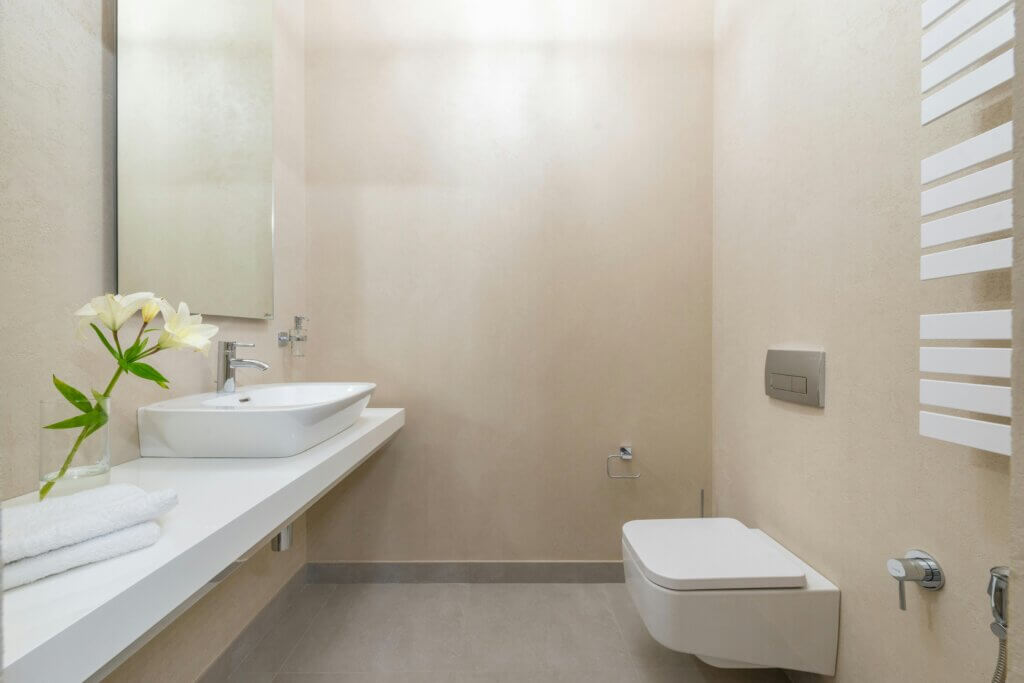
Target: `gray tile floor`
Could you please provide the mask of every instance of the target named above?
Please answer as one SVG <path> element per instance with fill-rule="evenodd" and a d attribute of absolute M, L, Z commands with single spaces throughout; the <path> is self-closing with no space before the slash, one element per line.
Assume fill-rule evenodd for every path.
<path fill-rule="evenodd" d="M 775 670 L 727 671 L 706 666 L 692 657 L 664 649 L 647 634 L 622 584 L 311 584 L 304 587 L 280 621 L 232 676 L 230 682 L 263 683 L 668 683 L 783 683 L 787 677 Z"/>

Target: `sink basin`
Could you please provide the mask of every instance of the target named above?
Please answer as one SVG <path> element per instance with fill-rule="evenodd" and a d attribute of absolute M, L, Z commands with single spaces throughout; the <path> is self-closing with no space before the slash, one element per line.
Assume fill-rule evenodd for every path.
<path fill-rule="evenodd" d="M 343 431 L 355 423 L 368 403 L 376 385 L 371 383 L 292 383 L 245 386 L 229 394 L 206 393 L 172 399 L 140 408 L 137 413 L 142 457 L 253 458 L 286 457 L 297 454 Z"/>

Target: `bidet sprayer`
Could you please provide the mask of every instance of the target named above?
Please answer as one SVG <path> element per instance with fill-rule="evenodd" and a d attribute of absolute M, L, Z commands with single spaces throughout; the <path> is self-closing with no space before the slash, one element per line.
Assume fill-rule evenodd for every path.
<path fill-rule="evenodd" d="M 992 679 L 993 683 L 1004 683 L 1007 675 L 1007 647 L 1006 642 L 1007 634 L 1008 590 L 1009 568 L 1005 566 L 998 566 L 991 569 L 987 591 L 994 620 L 991 625 L 991 630 L 999 639 L 999 648 L 996 668 Z"/>

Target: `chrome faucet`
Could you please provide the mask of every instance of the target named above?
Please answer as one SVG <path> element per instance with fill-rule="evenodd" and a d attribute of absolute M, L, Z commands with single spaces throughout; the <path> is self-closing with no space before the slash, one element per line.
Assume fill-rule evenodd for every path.
<path fill-rule="evenodd" d="M 240 347 L 254 347 L 256 344 L 231 341 L 221 341 L 218 345 L 217 384 L 217 393 L 233 393 L 236 388 L 235 372 L 237 368 L 257 368 L 264 372 L 270 367 L 267 363 L 257 360 L 236 358 L 236 349 Z"/>
<path fill-rule="evenodd" d="M 938 562 L 929 554 L 921 550 L 911 549 L 906 552 L 903 558 L 896 558 L 887 560 L 887 569 L 889 573 L 898 583 L 899 610 L 906 611 L 905 583 L 910 582 L 916 583 L 922 588 L 933 591 L 942 589 L 945 582 L 945 576 Z"/>

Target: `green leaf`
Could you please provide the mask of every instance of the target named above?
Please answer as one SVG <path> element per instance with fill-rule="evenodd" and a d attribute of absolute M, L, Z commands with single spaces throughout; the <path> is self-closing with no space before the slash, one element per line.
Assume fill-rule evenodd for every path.
<path fill-rule="evenodd" d="M 100 329 L 96 325 L 95 323 L 91 323 L 90 326 L 95 332 L 103 344 L 113 357 L 120 363 L 122 359 L 121 355 L 115 350 Z"/>
<path fill-rule="evenodd" d="M 65 429 L 81 427 L 88 429 L 92 427 L 92 431 L 105 424 L 108 418 L 105 412 L 100 408 L 94 408 L 89 412 L 61 421 L 45 426 L 44 429 Z"/>
<path fill-rule="evenodd" d="M 53 375 L 52 380 L 54 385 L 61 394 L 66 399 L 75 407 L 84 413 L 92 410 L 92 405 L 88 399 L 83 393 L 63 382 Z"/>
<path fill-rule="evenodd" d="M 130 347 L 124 352 L 124 358 L 126 362 L 130 363 L 136 360 L 146 349 L 149 342 L 149 338 L 141 337 Z"/>
<path fill-rule="evenodd" d="M 142 362 L 125 363 L 125 369 L 131 373 L 141 378 L 149 380 L 154 382 L 163 388 L 168 388 L 169 381 L 158 371 L 152 366 Z"/>

